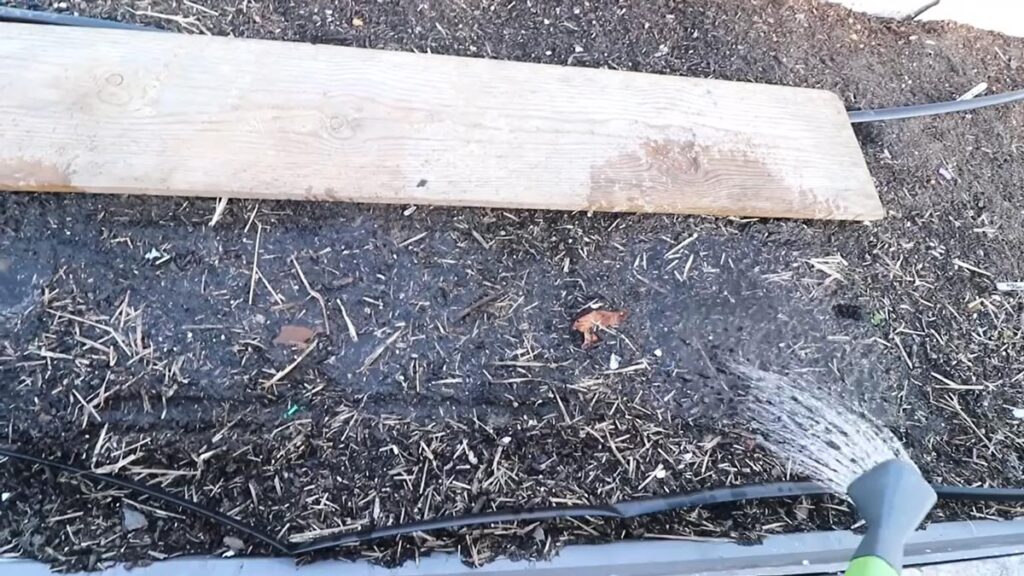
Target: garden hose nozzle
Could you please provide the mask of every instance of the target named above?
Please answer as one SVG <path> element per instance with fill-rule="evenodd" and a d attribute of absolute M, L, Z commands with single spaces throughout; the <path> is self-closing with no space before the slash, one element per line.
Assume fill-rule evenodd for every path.
<path fill-rule="evenodd" d="M 867 531 L 860 543 L 846 572 L 846 576 L 897 576 L 902 568 L 905 541 L 919 525 L 936 502 L 936 493 L 913 463 L 900 459 L 892 459 L 875 466 L 857 478 L 849 485 L 847 492 L 859 515 L 867 524 Z"/>

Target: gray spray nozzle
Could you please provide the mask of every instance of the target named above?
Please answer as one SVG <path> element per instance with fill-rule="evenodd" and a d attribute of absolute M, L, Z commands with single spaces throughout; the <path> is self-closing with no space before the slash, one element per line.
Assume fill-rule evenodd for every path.
<path fill-rule="evenodd" d="M 921 523 L 936 501 L 936 493 L 923 477 L 915 465 L 905 460 L 893 459 L 879 464 L 857 478 L 849 485 L 847 492 L 861 518 L 866 521 L 868 529 L 853 557 L 872 556 L 880 557 L 897 570 L 902 568 L 904 545 L 907 538 Z"/>

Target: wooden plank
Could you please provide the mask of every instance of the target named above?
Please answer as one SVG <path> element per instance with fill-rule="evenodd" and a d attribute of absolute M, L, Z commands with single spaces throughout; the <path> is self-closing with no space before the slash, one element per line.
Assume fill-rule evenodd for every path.
<path fill-rule="evenodd" d="M 873 220 L 884 213 L 840 100 L 828 91 L 633 73 L 292 43 L 166 34 L 5 24 L 0 25 L 0 189 L 347 201 L 496 207 Z"/>

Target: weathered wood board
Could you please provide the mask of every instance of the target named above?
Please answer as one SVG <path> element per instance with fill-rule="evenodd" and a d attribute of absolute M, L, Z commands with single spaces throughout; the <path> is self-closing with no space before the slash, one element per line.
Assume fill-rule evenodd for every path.
<path fill-rule="evenodd" d="M 885 215 L 840 99 L 827 91 L 680 77 L 292 43 L 139 32 L 2 24 L 0 28 L 0 189 L 425 204 L 489 207 L 874 220 Z"/>

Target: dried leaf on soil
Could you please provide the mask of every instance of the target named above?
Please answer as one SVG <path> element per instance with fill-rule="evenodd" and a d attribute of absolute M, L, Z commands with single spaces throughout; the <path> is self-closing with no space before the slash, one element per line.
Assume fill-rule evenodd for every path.
<path fill-rule="evenodd" d="M 613 328 L 619 326 L 628 314 L 624 311 L 594 310 L 576 319 L 572 326 L 573 330 L 580 332 L 583 336 L 583 348 L 586 349 L 591 347 L 601 340 L 596 333 L 601 328 Z"/>
<path fill-rule="evenodd" d="M 315 331 L 307 327 L 298 325 L 283 325 L 278 334 L 273 341 L 275 344 L 292 346 L 302 348 L 308 346 L 310 340 L 316 335 Z"/>

